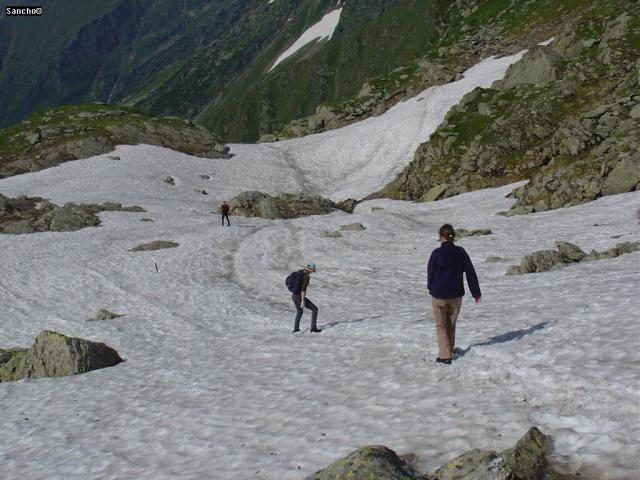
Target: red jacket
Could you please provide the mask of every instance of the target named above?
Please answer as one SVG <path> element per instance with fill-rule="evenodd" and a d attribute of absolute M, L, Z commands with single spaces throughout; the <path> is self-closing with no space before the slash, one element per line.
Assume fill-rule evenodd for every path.
<path fill-rule="evenodd" d="M 227 204 L 222 204 L 220 208 L 222 213 L 225 214 L 229 213 L 229 205 Z"/>

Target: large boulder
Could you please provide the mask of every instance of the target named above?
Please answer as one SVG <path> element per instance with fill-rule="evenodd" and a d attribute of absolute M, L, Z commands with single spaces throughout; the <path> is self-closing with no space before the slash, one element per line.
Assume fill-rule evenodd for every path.
<path fill-rule="evenodd" d="M 245 191 L 234 197 L 229 203 L 231 213 L 248 217 L 258 217 L 268 219 L 287 219 L 313 215 L 327 214 L 337 209 L 351 213 L 358 201 L 350 199 L 337 203 L 317 195 L 311 195 L 303 193 L 287 193 L 276 196 L 272 196 L 258 191 Z"/>
<path fill-rule="evenodd" d="M 43 331 L 36 338 L 35 342 L 31 348 L 15 348 L 4 350 L 0 349 L 0 383 L 28 378 L 59 377 L 84 373 L 94 370 L 114 366 L 124 361 L 115 350 L 105 344 L 67 336 L 53 331 Z"/>
<path fill-rule="evenodd" d="M 512 65 L 508 68 L 503 80 L 496 82 L 496 86 L 504 89 L 508 89 L 521 84 L 544 84 L 557 79 L 564 63 L 564 58 L 549 47 L 547 46 L 538 46 L 529 50 L 520 61 Z"/>
<path fill-rule="evenodd" d="M 549 271 L 558 264 L 563 263 L 562 255 L 556 250 L 541 250 L 525 256 L 521 261 L 520 268 L 522 273 L 544 272 Z"/>
<path fill-rule="evenodd" d="M 417 480 L 421 478 L 415 471 L 392 450 L 384 446 L 375 445 L 363 447 L 344 458 L 334 463 L 328 467 L 305 478 L 305 480 L 341 480 L 345 479 L 354 480 Z"/>
<path fill-rule="evenodd" d="M 545 454 L 545 445 L 547 438 L 538 428 L 532 427 L 517 443 L 514 447 L 500 452 L 477 450 L 472 450 L 461 455 L 437 470 L 434 477 L 438 480 L 506 480 L 510 479 L 527 480 L 537 480 L 543 477 L 547 471 L 548 465 Z"/>

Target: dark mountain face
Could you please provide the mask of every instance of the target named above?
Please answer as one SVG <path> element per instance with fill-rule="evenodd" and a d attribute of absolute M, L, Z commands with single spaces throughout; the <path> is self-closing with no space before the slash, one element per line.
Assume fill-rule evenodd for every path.
<path fill-rule="evenodd" d="M 5 5 L 21 3 L 10 0 L 1 0 L 2 14 L 0 18 L 0 104 L 0 126 L 5 126 L 26 117 L 33 111 L 46 106 L 87 101 L 99 101 L 122 102 L 135 91 L 144 91 L 157 76 L 178 65 L 185 58 L 209 43 L 245 11 L 251 0 L 184 0 L 179 2 L 166 0 L 42 0 L 43 14 L 39 17 L 8 17 L 4 15 Z"/>

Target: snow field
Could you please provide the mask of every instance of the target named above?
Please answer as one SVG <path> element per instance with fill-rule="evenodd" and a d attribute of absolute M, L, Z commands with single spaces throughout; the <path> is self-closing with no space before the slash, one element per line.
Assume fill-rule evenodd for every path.
<path fill-rule="evenodd" d="M 336 131 L 273 144 L 233 146 L 234 157 L 228 160 L 200 159 L 153 146 L 118 146 L 116 162 L 103 155 L 0 181 L 2 194 L 44 196 L 56 203 L 113 201 L 144 206 L 148 213 L 104 212 L 101 227 L 63 233 L 0 236 L 1 348 L 30 344 L 42 328 L 107 343 L 128 360 L 124 364 L 78 376 L 0 384 L 0 477 L 37 479 L 188 479 L 217 478 L 300 479 L 365 444 L 385 444 L 401 453 L 417 453 L 419 468 L 428 472 L 469 448 L 508 448 L 533 424 L 554 437 L 558 466 L 594 478 L 624 480 L 640 478 L 639 324 L 640 253 L 571 266 L 555 272 L 505 277 L 506 267 L 535 250 L 552 247 L 555 240 L 571 241 L 586 250 L 609 248 L 620 242 L 640 240 L 637 215 L 639 192 L 609 197 L 573 208 L 509 218 L 494 215 L 513 203 L 505 197 L 516 185 L 474 192 L 426 205 L 380 199 L 359 204 L 353 216 L 342 212 L 279 222 L 232 217 L 232 228 L 220 227 L 216 205 L 245 189 L 273 193 L 306 190 L 335 198 L 360 197 L 380 188 L 410 159 L 412 147 L 427 138 L 451 104 L 472 88 L 500 77 L 516 57 L 482 62 L 453 87 L 436 87 L 382 115 Z M 462 228 L 492 228 L 494 235 L 461 239 L 478 271 L 484 299 L 478 306 L 465 299 L 458 327 L 458 345 L 465 353 L 449 367 L 434 365 L 437 348 L 425 273 L 429 253 L 437 246 L 437 229 L 445 221 Z M 321 335 L 291 334 L 294 310 L 283 278 L 309 260 L 319 264 L 308 295 L 320 308 Z M 333 240 L 319 237 L 321 231 L 360 221 L 368 228 Z M 127 252 L 131 247 L 153 240 L 174 240 L 180 247 L 156 252 Z M 100 307 L 127 315 L 104 323 L 85 321 Z M 505 262 L 485 263 L 488 255 L 501 256 Z M 161 181 L 169 174 L 177 180 L 174 187 Z M 211 195 L 195 194 L 194 188 L 205 188 Z M 308 329 L 308 311 L 301 322 Z"/>

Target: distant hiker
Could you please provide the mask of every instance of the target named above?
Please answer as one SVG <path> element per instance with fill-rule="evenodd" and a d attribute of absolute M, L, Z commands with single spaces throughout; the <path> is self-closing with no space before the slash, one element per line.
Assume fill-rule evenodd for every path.
<path fill-rule="evenodd" d="M 428 290 L 432 298 L 432 304 L 435 322 L 439 352 L 436 362 L 450 365 L 455 345 L 455 337 L 456 321 L 461 308 L 462 298 L 465 293 L 463 283 L 463 272 L 466 273 L 467 284 L 476 303 L 480 303 L 481 293 L 477 276 L 472 263 L 466 251 L 461 247 L 454 245 L 455 232 L 451 224 L 443 224 L 438 231 L 441 246 L 433 251 L 429 260 L 427 272 L 428 280 Z"/>
<path fill-rule="evenodd" d="M 321 329 L 317 328 L 317 324 L 318 308 L 306 295 L 310 280 L 310 274 L 316 272 L 316 266 L 314 262 L 309 262 L 304 269 L 293 272 L 288 276 L 285 282 L 287 287 L 292 293 L 292 299 L 297 311 L 295 319 L 293 332 L 299 332 L 300 321 L 303 314 L 303 306 L 312 311 L 311 326 L 310 331 L 320 333 Z"/>
<path fill-rule="evenodd" d="M 220 207 L 220 211 L 222 215 L 222 226 L 224 226 L 224 221 L 226 217 L 227 222 L 227 226 L 230 226 L 229 218 L 229 214 L 230 208 L 226 200 L 225 200 Z"/>

